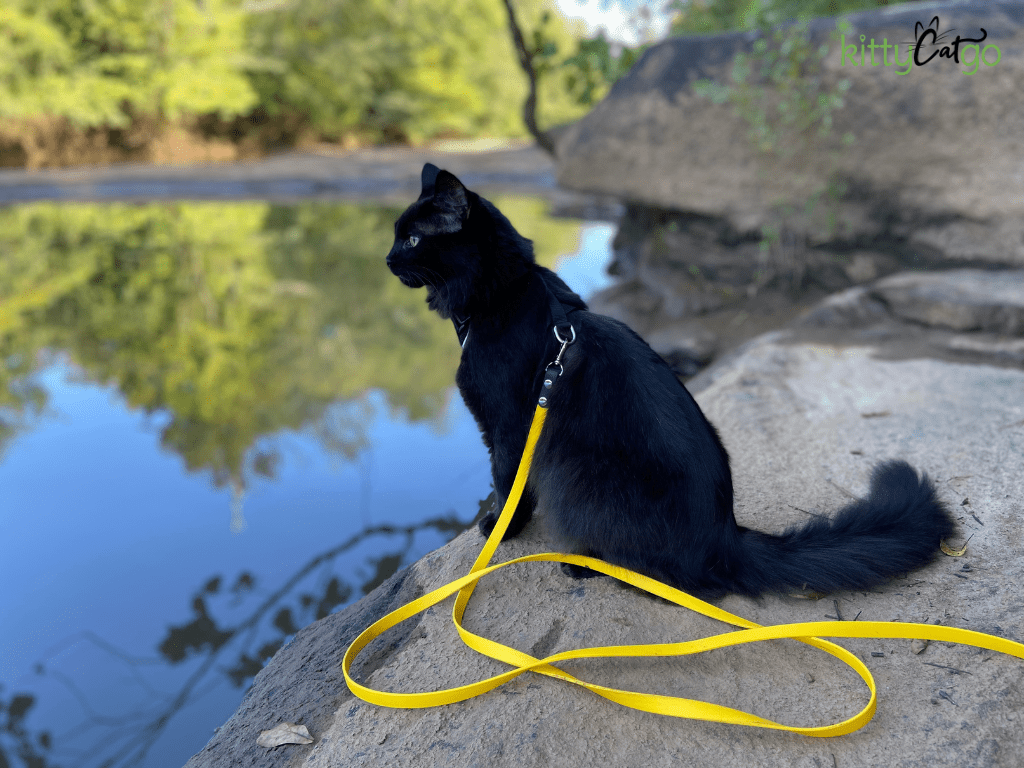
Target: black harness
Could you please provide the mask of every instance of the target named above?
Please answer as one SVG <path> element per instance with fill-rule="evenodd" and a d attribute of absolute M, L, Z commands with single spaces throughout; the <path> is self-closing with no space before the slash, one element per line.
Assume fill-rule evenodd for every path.
<path fill-rule="evenodd" d="M 540 281 L 548 300 L 556 338 L 560 343 L 571 342 L 575 340 L 575 330 L 569 321 L 568 315 L 580 309 L 579 307 L 565 304 L 556 297 L 539 274 L 533 272 L 530 274 Z M 464 349 L 469 337 L 472 316 L 461 317 L 453 314 L 451 318 L 461 347 Z"/>

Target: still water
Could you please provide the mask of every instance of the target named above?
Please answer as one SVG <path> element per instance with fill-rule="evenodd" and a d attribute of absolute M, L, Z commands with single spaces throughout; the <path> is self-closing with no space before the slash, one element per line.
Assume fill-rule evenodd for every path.
<path fill-rule="evenodd" d="M 426 311 L 422 292 L 403 287 L 383 265 L 398 209 L 330 203 L 283 206 L 252 202 L 73 205 L 39 204 L 0 208 L 0 766 L 124 766 L 180 768 L 233 712 L 256 672 L 299 628 L 361 597 L 401 566 L 442 545 L 471 522 L 490 493 L 489 462 L 475 425 L 452 386 L 459 350 L 452 327 Z M 494 196 L 494 201 L 537 246 L 538 261 L 554 268 L 584 297 L 606 284 L 612 225 L 551 218 L 540 199 Z"/>

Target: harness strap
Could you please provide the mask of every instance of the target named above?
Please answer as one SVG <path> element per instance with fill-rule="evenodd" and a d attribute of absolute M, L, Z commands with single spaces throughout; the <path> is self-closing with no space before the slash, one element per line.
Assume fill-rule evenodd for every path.
<path fill-rule="evenodd" d="M 468 339 L 471 316 L 460 317 L 453 314 L 451 318 L 461 347 L 464 348 Z"/>
<path fill-rule="evenodd" d="M 537 277 L 544 289 L 548 299 L 553 326 L 561 332 L 563 337 L 568 338 L 572 327 L 568 318 L 568 314 L 577 311 L 579 307 L 568 305 L 568 309 L 555 295 L 553 291 L 549 288 L 546 282 L 538 273 L 534 273 Z"/>
<path fill-rule="evenodd" d="M 568 338 L 572 327 L 568 319 L 568 314 L 576 311 L 580 308 L 572 305 L 564 305 L 553 293 L 539 273 L 533 271 L 531 274 L 539 281 L 544 290 L 548 300 L 553 326 L 563 332 L 563 336 Z M 470 315 L 463 317 L 453 314 L 451 318 L 461 347 L 465 347 L 468 338 L 471 319 Z"/>

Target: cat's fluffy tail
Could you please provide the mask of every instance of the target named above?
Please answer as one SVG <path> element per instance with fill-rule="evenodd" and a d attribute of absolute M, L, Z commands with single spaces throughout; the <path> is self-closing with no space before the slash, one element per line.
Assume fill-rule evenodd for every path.
<path fill-rule="evenodd" d="M 872 473 L 869 495 L 844 507 L 832 518 L 820 517 L 776 536 L 750 530 L 741 531 L 737 591 L 751 595 L 807 589 L 820 593 L 871 588 L 893 577 L 926 565 L 936 554 L 940 541 L 954 533 L 954 522 L 949 512 L 937 498 L 934 487 L 926 475 L 920 478 L 912 467 L 904 461 L 891 461 L 877 465 Z"/>

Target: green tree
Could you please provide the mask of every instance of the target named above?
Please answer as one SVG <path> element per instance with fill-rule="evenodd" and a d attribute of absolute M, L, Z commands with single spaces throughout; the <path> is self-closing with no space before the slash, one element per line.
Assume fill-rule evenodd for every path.
<path fill-rule="evenodd" d="M 288 0 L 11 0 L 0 6 L 0 149 L 31 166 L 75 161 L 72 151 L 107 146 L 116 151 L 141 153 L 171 125 L 266 145 L 316 139 L 365 142 L 400 141 L 418 142 L 445 136 L 523 136 L 519 109 L 529 85 L 518 71 L 501 0 L 454 0 L 443 5 L 426 0 Z M 519 15 L 534 38 L 542 27 L 544 51 L 569 51 L 577 39 L 563 17 L 549 11 L 550 0 L 519 0 Z M 540 113 L 548 126 L 574 119 L 584 111 L 558 78 L 547 78 L 540 86 Z"/>
<path fill-rule="evenodd" d="M 443 4 L 423 0 L 342 2 L 338 0 L 297 0 L 251 16 L 248 35 L 256 63 L 249 65 L 262 104 L 273 115 L 293 114 L 307 117 L 310 126 L 329 138 L 420 141 L 442 135 L 522 135 L 518 112 L 528 86 L 518 71 L 500 0 L 456 0 Z M 542 110 L 549 121 L 560 122 L 581 115 L 581 109 L 554 83 L 541 92 Z M 545 9 L 542 0 L 527 0 L 521 10 L 525 23 L 538 27 Z M 574 38 L 560 17 L 550 20 L 548 36 L 568 46 Z"/>
<path fill-rule="evenodd" d="M 92 380 L 116 386 L 131 407 L 170 416 L 161 436 L 164 445 L 182 456 L 189 469 L 210 471 L 216 482 L 244 487 L 247 472 L 272 473 L 276 454 L 266 440 L 282 430 L 310 429 L 328 449 L 350 457 L 366 444 L 367 392 L 382 389 L 390 407 L 418 420 L 438 420 L 453 382 L 460 351 L 450 326 L 428 311 L 421 291 L 410 291 L 390 274 L 382 261 L 390 246 L 397 210 L 340 204 L 277 207 L 262 203 L 32 206 L 0 209 L 0 383 L 0 439 L 9 439 L 41 409 L 44 395 L 32 380 L 48 349 L 63 352 Z M 572 250 L 580 225 L 544 218 L 541 200 L 498 197 L 495 201 L 539 243 L 541 263 L 552 264 L 556 255 Z"/>
<path fill-rule="evenodd" d="M 65 118 L 79 126 L 126 126 L 134 114 L 151 113 L 176 119 L 188 114 L 217 113 L 226 118 L 246 112 L 255 105 L 255 95 L 242 69 L 245 60 L 245 17 L 238 3 L 225 0 L 80 0 L 10 0 L 0 7 L 0 118 L 29 119 L 43 115 Z"/>

